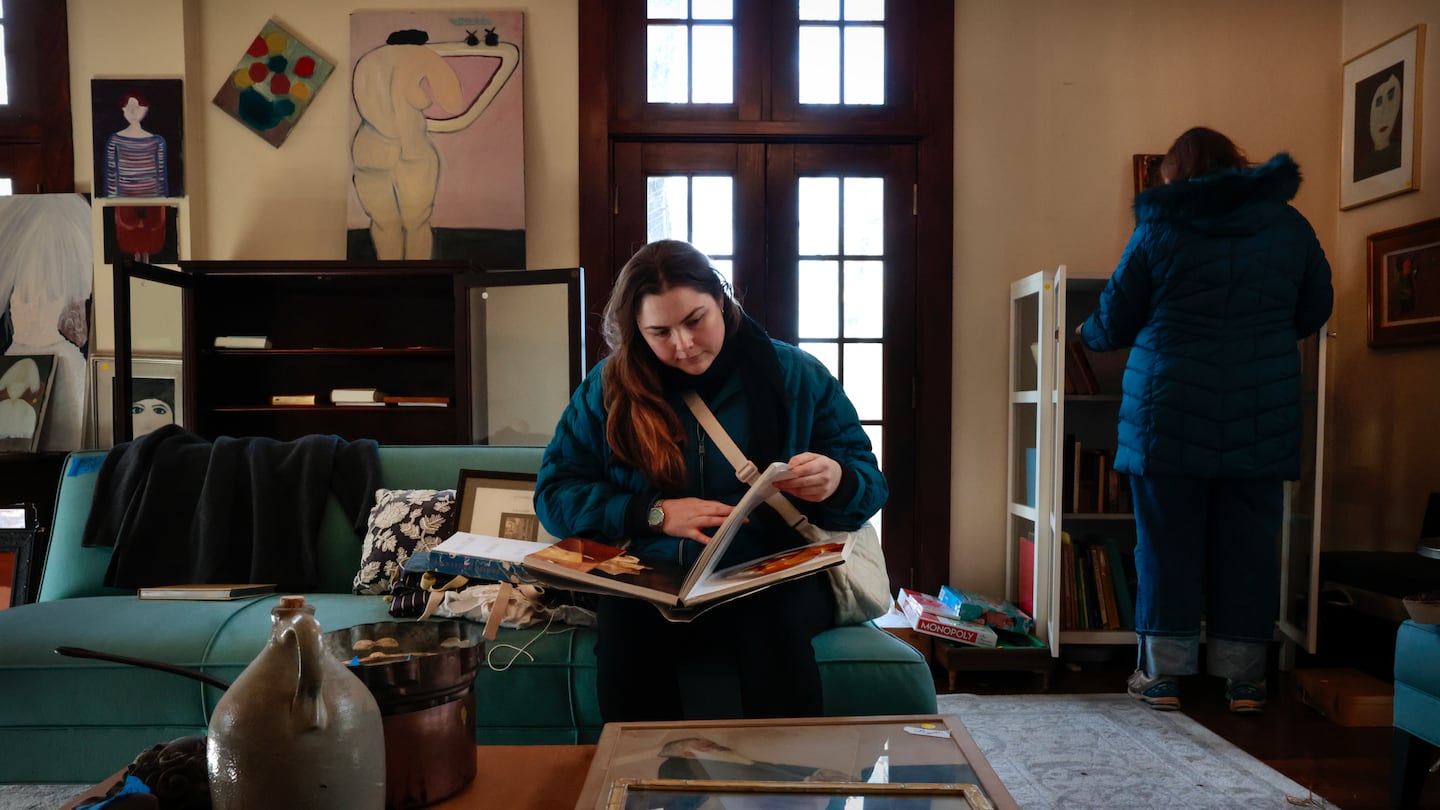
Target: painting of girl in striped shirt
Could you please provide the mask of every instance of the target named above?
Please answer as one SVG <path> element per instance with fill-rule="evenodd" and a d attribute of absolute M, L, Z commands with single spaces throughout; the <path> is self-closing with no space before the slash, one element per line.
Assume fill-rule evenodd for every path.
<path fill-rule="evenodd" d="M 168 152 L 165 137 L 144 129 L 143 120 L 150 109 L 149 102 L 136 90 L 121 96 L 120 104 L 127 126 L 107 138 L 104 153 L 104 186 L 101 197 L 169 197 L 167 160 Z"/>

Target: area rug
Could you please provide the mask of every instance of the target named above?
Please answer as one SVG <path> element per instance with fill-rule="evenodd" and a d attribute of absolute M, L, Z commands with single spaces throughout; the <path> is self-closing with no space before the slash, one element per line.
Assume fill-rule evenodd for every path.
<path fill-rule="evenodd" d="M 952 694 L 938 696 L 939 712 L 958 715 L 1010 793 L 1024 810 L 1051 808 L 1190 808 L 1335 807 L 1179 712 L 1159 712 L 1121 694 L 1003 695 Z"/>

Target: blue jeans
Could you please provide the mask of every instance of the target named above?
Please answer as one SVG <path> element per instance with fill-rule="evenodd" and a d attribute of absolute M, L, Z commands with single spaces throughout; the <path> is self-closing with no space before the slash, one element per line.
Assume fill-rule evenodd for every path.
<path fill-rule="evenodd" d="M 1197 673 L 1202 614 L 1207 632 L 1207 668 L 1211 675 L 1260 684 L 1264 683 L 1267 655 L 1279 609 L 1278 537 L 1283 515 L 1283 482 L 1278 479 L 1214 479 L 1170 476 L 1131 476 L 1137 531 L 1136 560 L 1138 588 L 1135 616 L 1139 645 L 1139 667 L 1149 675 L 1187 675 Z"/>

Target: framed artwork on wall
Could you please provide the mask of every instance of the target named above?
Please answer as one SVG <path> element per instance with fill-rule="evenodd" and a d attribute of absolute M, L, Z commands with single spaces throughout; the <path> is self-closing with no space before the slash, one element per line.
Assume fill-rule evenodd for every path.
<path fill-rule="evenodd" d="M 1342 139 L 1340 209 L 1348 209 L 1419 189 L 1421 157 L 1419 153 L 1425 26 L 1420 24 L 1344 63 L 1342 86 Z"/>
<path fill-rule="evenodd" d="M 1164 156 L 1163 154 L 1133 154 L 1132 159 L 1132 167 L 1134 187 L 1134 193 L 1138 195 L 1142 191 L 1160 184 L 1159 168 Z"/>
<path fill-rule="evenodd" d="M 1368 294 L 1368 345 L 1373 348 L 1440 343 L 1440 217 L 1373 234 L 1367 238 Z"/>
<path fill-rule="evenodd" d="M 179 358 L 132 357 L 132 396 L 131 412 L 133 437 L 138 438 L 165 424 L 184 425 L 183 402 L 183 364 Z M 95 405 L 91 418 L 93 440 L 86 444 L 102 450 L 114 445 L 114 399 L 116 362 L 113 357 L 97 355 L 92 358 L 92 401 Z"/>

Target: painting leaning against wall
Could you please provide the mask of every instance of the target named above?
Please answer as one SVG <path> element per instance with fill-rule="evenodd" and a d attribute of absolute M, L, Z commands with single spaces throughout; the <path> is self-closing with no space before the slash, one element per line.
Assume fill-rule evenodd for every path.
<path fill-rule="evenodd" d="M 492 270 L 525 268 L 524 177 L 522 86 L 523 12 L 490 11 L 360 12 L 351 13 L 352 97 L 349 147 L 352 169 L 348 198 L 346 255 L 350 259 L 470 259 Z"/>
<path fill-rule="evenodd" d="M 86 369 L 90 344 L 93 279 L 92 228 L 90 202 L 79 194 L 44 194 L 0 197 L 0 353 L 7 357 L 48 355 L 54 357 L 54 383 L 46 404 L 37 450 L 71 450 L 81 448 L 86 404 Z"/>

